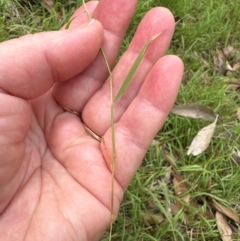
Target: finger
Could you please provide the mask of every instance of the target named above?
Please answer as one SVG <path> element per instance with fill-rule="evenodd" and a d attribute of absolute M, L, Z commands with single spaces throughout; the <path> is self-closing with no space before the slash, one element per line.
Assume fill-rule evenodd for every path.
<path fill-rule="evenodd" d="M 183 73 L 183 63 L 177 56 L 165 56 L 156 63 L 148 75 L 138 95 L 134 99 L 120 119 L 115 125 L 115 135 L 117 154 L 115 172 L 115 176 L 118 182 L 125 190 L 140 164 L 151 142 L 156 134 L 162 126 L 167 116 L 173 105 L 178 92 Z M 111 152 L 111 132 L 109 129 L 104 136 L 105 146 L 102 141 L 101 148 L 108 163 L 112 161 L 110 160 Z"/>
<path fill-rule="evenodd" d="M 74 29 L 62 31 L 40 33 L 32 35 L 28 35 L 19 39 L 11 40 L 0 44 L 0 89 L 13 95 L 27 99 L 35 98 L 41 95 L 51 88 L 55 82 L 66 80 L 78 74 L 89 65 L 97 55 L 102 42 L 102 25 L 97 21 L 95 21 L 91 24 L 85 23 L 84 25 Z"/>
<path fill-rule="evenodd" d="M 104 28 L 104 39 L 102 47 L 107 58 L 108 64 L 112 67 L 118 54 L 121 43 L 134 11 L 137 0 L 120 0 L 116 1 L 108 0 L 101 0 L 93 14 L 93 18 L 99 20 L 102 24 Z M 95 60 L 85 71 L 66 82 L 57 84 L 54 88 L 53 93 L 56 100 L 63 106 L 76 111 L 81 112 L 83 107 L 89 99 L 103 84 L 108 76 L 108 71 L 102 55 L 100 52 Z"/>
<path fill-rule="evenodd" d="M 69 20 L 70 22 L 71 20 L 70 26 L 69 24 L 69 29 L 75 28 L 84 23 L 89 21 L 88 14 L 87 16 L 86 11 L 84 5 L 83 5 L 77 9 L 73 14 Z M 86 5 L 87 9 L 90 15 L 91 16 L 92 16 L 99 2 L 100 1 L 90 1 L 86 3 Z M 61 29 L 61 30 L 65 30 L 67 24 L 65 24 Z"/>
<path fill-rule="evenodd" d="M 116 122 L 119 119 L 131 101 L 137 94 L 147 74 L 157 60 L 166 53 L 174 30 L 174 19 L 170 11 L 164 8 L 155 8 L 148 12 L 140 24 L 129 48 L 123 56 L 116 67 L 113 72 L 113 87 L 114 97 L 116 95 L 141 49 L 148 40 L 153 36 L 165 30 L 160 36 L 151 43 L 138 69 L 133 78 L 131 83 L 119 101 L 114 106 L 114 118 Z M 99 135 L 103 135 L 110 125 L 110 93 L 109 82 L 107 82 L 90 100 L 85 107 L 83 113 L 83 119 L 87 126 L 88 126 Z"/>
<path fill-rule="evenodd" d="M 110 210 L 111 202 L 110 196 L 111 190 L 111 184 L 112 175 L 108 168 L 100 150 L 100 143 L 87 135 L 85 130 L 78 117 L 66 112 L 65 114 L 59 115 L 55 119 L 54 124 L 51 129 L 49 135 L 47 135 L 47 141 L 53 155 L 66 169 L 73 178 L 76 181 L 90 193 L 106 207 Z M 116 182 L 115 188 L 116 192 L 115 213 L 117 212 L 117 208 L 122 199 L 123 191 L 120 186 Z"/>

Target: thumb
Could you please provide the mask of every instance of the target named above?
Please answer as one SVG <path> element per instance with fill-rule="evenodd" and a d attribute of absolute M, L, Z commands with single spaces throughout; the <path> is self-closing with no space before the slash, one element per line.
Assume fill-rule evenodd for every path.
<path fill-rule="evenodd" d="M 95 20 L 75 28 L 62 31 L 47 32 L 28 35 L 20 38 L 0 43 L 0 91 L 6 92 L 12 95 L 27 99 L 32 99 L 41 95 L 51 88 L 54 82 L 64 81 L 75 76 L 88 66 L 95 58 L 100 48 L 103 37 L 103 30 L 102 25 L 97 21 Z"/>

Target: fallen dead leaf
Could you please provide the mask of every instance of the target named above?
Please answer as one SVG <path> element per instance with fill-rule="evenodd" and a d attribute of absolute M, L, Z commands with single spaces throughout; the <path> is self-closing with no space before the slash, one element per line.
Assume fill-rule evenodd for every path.
<path fill-rule="evenodd" d="M 238 62 L 236 63 L 234 63 L 232 68 L 230 67 L 231 68 L 227 68 L 226 76 L 227 75 L 228 76 L 232 76 L 237 73 L 239 72 L 240 68 L 240 63 Z M 238 80 L 237 80 L 238 82 L 240 81 Z"/>
<path fill-rule="evenodd" d="M 189 231 L 187 231 L 187 235 L 188 235 L 191 241 L 193 238 L 193 228 Z"/>
<path fill-rule="evenodd" d="M 172 178 L 171 174 L 172 170 L 172 166 L 170 166 L 166 168 L 165 176 L 164 177 L 164 181 L 168 184 L 170 184 L 172 182 Z"/>
<path fill-rule="evenodd" d="M 226 70 L 231 71 L 235 71 L 231 65 L 230 65 L 228 61 L 225 62 L 226 67 L 225 65 L 226 69 Z"/>
<path fill-rule="evenodd" d="M 240 164 L 240 155 L 236 154 L 238 153 L 233 153 L 232 156 L 233 159 L 235 164 L 239 166 Z"/>
<path fill-rule="evenodd" d="M 240 152 L 238 148 L 236 146 L 234 149 L 234 153 L 233 151 L 231 158 L 232 156 L 233 163 L 238 166 L 240 166 Z"/>
<path fill-rule="evenodd" d="M 238 214 L 233 210 L 221 204 L 214 200 L 212 200 L 213 205 L 215 209 L 223 214 L 229 218 L 233 220 L 238 224 L 240 224 L 240 218 Z"/>
<path fill-rule="evenodd" d="M 173 181 L 174 191 L 176 196 L 182 196 L 181 198 L 184 202 L 189 204 L 190 198 L 190 194 L 187 193 L 189 189 L 189 185 L 186 182 L 182 176 L 176 173 L 172 173 L 173 177 Z"/>
<path fill-rule="evenodd" d="M 234 84 L 240 86 L 240 79 L 235 78 L 231 78 L 230 80 L 225 83 L 230 84 Z"/>
<path fill-rule="evenodd" d="M 181 210 L 181 206 L 180 208 L 179 205 L 171 203 L 169 207 L 168 212 L 169 213 L 172 215 L 170 216 L 175 215 Z"/>
<path fill-rule="evenodd" d="M 217 53 L 215 53 L 213 57 L 213 61 L 215 66 L 218 70 L 225 70 L 225 63 L 226 61 L 224 55 L 221 51 L 217 51 Z"/>
<path fill-rule="evenodd" d="M 51 11 L 53 8 L 55 4 L 55 0 L 41 0 L 41 3 L 44 8 L 49 12 L 51 12 Z"/>
<path fill-rule="evenodd" d="M 240 107 L 238 108 L 237 109 L 237 116 L 240 121 Z"/>
<path fill-rule="evenodd" d="M 151 143 L 151 147 L 152 146 L 160 145 L 161 144 L 158 140 L 154 139 Z"/>
<path fill-rule="evenodd" d="M 193 154 L 191 155 L 196 156 L 200 154 L 207 149 L 212 139 L 216 125 L 216 124 L 218 117 L 219 116 L 217 116 L 214 122 L 211 124 L 201 129 L 194 138 L 187 152 L 187 155 Z"/>
<path fill-rule="evenodd" d="M 142 212 L 142 215 L 144 219 L 144 221 L 146 224 L 151 226 L 160 224 L 165 220 L 163 214 L 159 212 L 158 213 L 154 213 L 147 211 L 149 212 Z"/>
<path fill-rule="evenodd" d="M 231 57 L 234 52 L 234 48 L 232 46 L 228 46 L 224 48 L 223 47 L 223 52 L 226 58 L 229 58 L 227 59 L 231 58 Z"/>
<path fill-rule="evenodd" d="M 235 91 L 239 89 L 240 87 L 240 85 L 236 84 L 228 84 L 227 86 L 228 90 L 233 91 Z"/>
<path fill-rule="evenodd" d="M 161 212 L 155 200 L 152 199 L 151 198 L 145 206 L 145 208 L 146 210 L 141 212 L 142 215 L 146 224 L 151 226 L 156 225 L 161 223 L 165 220 L 164 216 Z"/>
<path fill-rule="evenodd" d="M 233 66 L 233 71 L 238 72 L 240 69 L 240 63 L 235 63 Z"/>
<path fill-rule="evenodd" d="M 181 116 L 188 117 L 196 119 L 215 120 L 217 114 L 209 108 L 201 105 L 195 104 L 186 104 L 182 105 L 174 106 L 171 111 L 173 113 Z"/>
<path fill-rule="evenodd" d="M 216 220 L 218 229 L 223 241 L 232 241 L 232 236 L 231 238 L 232 232 L 232 231 L 228 224 L 226 219 L 223 214 L 217 211 L 216 214 Z"/>
<path fill-rule="evenodd" d="M 226 71 L 235 71 L 229 62 L 229 59 L 231 53 L 233 53 L 229 51 L 231 50 L 226 48 L 224 49 L 222 50 L 224 51 L 219 51 L 219 50 L 214 54 L 213 59 L 214 64 L 218 70 L 225 72 Z"/>

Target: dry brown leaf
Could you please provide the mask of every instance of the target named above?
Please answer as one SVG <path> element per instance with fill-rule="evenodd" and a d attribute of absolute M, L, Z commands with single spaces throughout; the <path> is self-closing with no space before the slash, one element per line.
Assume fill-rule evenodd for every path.
<path fill-rule="evenodd" d="M 227 86 L 228 90 L 233 91 L 235 91 L 239 89 L 240 87 L 240 85 L 236 84 L 228 84 Z"/>
<path fill-rule="evenodd" d="M 182 200 L 187 203 L 189 203 L 190 199 L 190 195 L 187 193 L 185 193 L 189 190 L 189 186 L 188 185 L 182 176 L 176 173 L 172 173 L 173 177 L 173 179 L 174 191 L 176 196 L 180 196 L 180 195 L 182 196 Z"/>
<path fill-rule="evenodd" d="M 236 154 L 238 153 L 233 153 L 232 155 L 233 161 L 234 159 L 235 164 L 240 165 L 240 155 Z"/>
<path fill-rule="evenodd" d="M 144 221 L 146 224 L 151 226 L 160 224 L 164 221 L 164 217 L 162 213 L 158 212 L 159 213 L 146 212 L 142 212 L 142 213 L 144 220 Z"/>
<path fill-rule="evenodd" d="M 201 129 L 194 138 L 187 152 L 187 155 L 193 154 L 191 155 L 196 156 L 200 154 L 207 149 L 212 139 L 216 125 L 216 124 L 218 117 L 219 116 L 217 116 L 214 122 L 211 124 Z"/>
<path fill-rule="evenodd" d="M 225 83 L 230 84 L 234 84 L 240 86 L 240 79 L 235 78 L 231 78 L 230 80 Z"/>
<path fill-rule="evenodd" d="M 226 71 L 226 76 L 233 76 L 234 73 L 238 72 L 240 67 L 239 63 L 237 63 L 232 66 L 234 67 L 229 66 L 231 67 L 227 66 L 226 65 L 227 73 Z"/>
<path fill-rule="evenodd" d="M 170 184 L 172 180 L 171 171 L 172 173 L 172 166 L 170 166 L 166 168 L 165 176 L 164 177 L 164 181 L 168 184 Z"/>
<path fill-rule="evenodd" d="M 238 71 L 240 70 L 240 63 L 235 63 L 233 66 L 233 71 L 237 72 Z"/>
<path fill-rule="evenodd" d="M 239 120 L 240 118 L 240 107 L 238 108 L 237 109 L 237 116 Z"/>
<path fill-rule="evenodd" d="M 151 142 L 151 146 L 153 146 L 160 145 L 162 143 L 155 139 Z"/>
<path fill-rule="evenodd" d="M 217 114 L 209 108 L 207 107 L 196 104 L 186 104 L 182 105 L 174 106 L 171 111 L 172 113 L 186 117 L 188 117 L 196 119 L 215 120 Z"/>
<path fill-rule="evenodd" d="M 179 205 L 171 203 L 169 206 L 168 212 L 172 215 L 170 216 L 175 215 L 181 210 L 181 206 L 180 208 Z"/>
<path fill-rule="evenodd" d="M 224 55 L 221 51 L 216 51 L 218 52 L 214 54 L 213 59 L 215 67 L 219 70 L 225 70 L 226 64 L 225 66 L 226 60 L 226 59 Z"/>
<path fill-rule="evenodd" d="M 225 48 L 225 49 L 222 50 L 224 51 L 218 51 L 215 53 L 213 58 L 214 64 L 217 68 L 218 70 L 223 71 L 234 71 L 233 67 L 230 64 L 228 60 L 230 55 L 233 52 L 230 52 L 230 47 L 229 49 Z"/>
<path fill-rule="evenodd" d="M 214 208 L 218 211 L 222 213 L 229 218 L 233 220 L 237 223 L 240 224 L 240 218 L 238 214 L 233 210 L 219 203 L 214 200 L 212 200 Z"/>
<path fill-rule="evenodd" d="M 176 164 L 178 160 L 178 157 L 173 156 L 172 153 L 171 153 L 167 151 L 163 148 L 163 152 L 165 160 L 170 164 L 174 171 L 176 168 Z"/>
<path fill-rule="evenodd" d="M 232 232 L 232 231 L 227 222 L 226 219 L 223 214 L 217 211 L 216 214 L 216 220 L 219 232 L 221 236 L 223 241 L 232 241 L 232 236 L 231 238 Z"/>
<path fill-rule="evenodd" d="M 223 47 L 223 52 L 227 59 L 228 58 L 229 59 L 234 52 L 234 48 L 232 46 L 228 46 L 224 48 Z"/>
<path fill-rule="evenodd" d="M 228 61 L 227 60 L 225 64 L 226 70 L 230 71 L 234 71 L 233 67 L 230 65 Z"/>
<path fill-rule="evenodd" d="M 239 166 L 240 164 L 240 152 L 237 147 L 233 148 L 236 150 L 232 153 L 232 156 L 231 156 L 233 160 L 235 165 Z"/>
<path fill-rule="evenodd" d="M 55 4 L 55 0 L 41 0 L 41 3 L 44 8 L 49 12 L 51 12 L 51 11 L 53 8 Z"/>

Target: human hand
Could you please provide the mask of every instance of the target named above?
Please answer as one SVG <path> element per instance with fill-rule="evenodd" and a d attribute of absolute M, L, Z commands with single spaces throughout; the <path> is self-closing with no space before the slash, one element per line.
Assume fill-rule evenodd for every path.
<path fill-rule="evenodd" d="M 109 63 L 113 67 L 123 37 L 134 10 L 137 0 L 121 0 L 117 1 L 103 0 L 99 2 L 89 2 L 87 6 L 95 21 L 88 26 L 83 7 L 78 9 L 69 30 L 36 34 L 5 42 L 0 44 L 0 191 L 0 226 L 1 240 L 48 241 L 59 240 L 98 240 L 110 224 L 111 188 L 111 171 L 109 167 L 106 152 L 111 152 L 110 109 L 110 96 L 107 70 L 99 49 L 102 45 Z M 131 84 L 122 97 L 115 105 L 115 133 L 117 154 L 115 174 L 114 213 L 116 215 L 125 190 L 141 162 L 152 140 L 163 124 L 175 100 L 183 73 L 183 65 L 180 59 L 175 56 L 164 56 L 170 42 L 174 29 L 174 20 L 170 12 L 163 8 L 153 8 L 145 17 L 141 23 L 134 38 L 127 51 L 113 70 L 114 93 L 116 93 L 144 43 L 155 34 L 165 30 L 161 36 L 152 42 Z M 78 116 L 62 110 L 61 105 L 81 113 L 84 123 L 105 140 L 100 143 L 88 134 Z"/>

